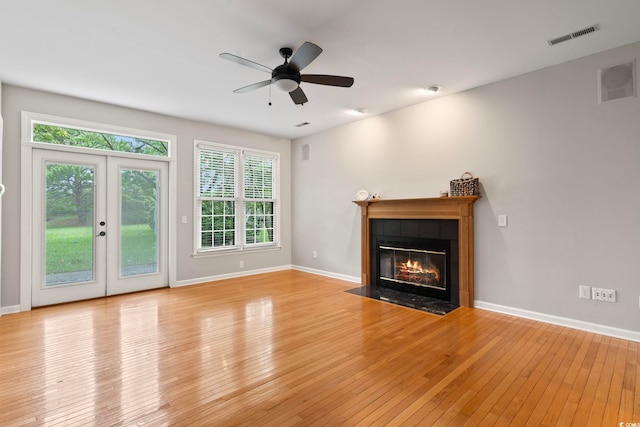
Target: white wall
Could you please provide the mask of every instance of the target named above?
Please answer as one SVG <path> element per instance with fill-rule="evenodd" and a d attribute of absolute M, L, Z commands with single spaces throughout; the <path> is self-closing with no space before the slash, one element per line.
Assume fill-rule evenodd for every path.
<path fill-rule="evenodd" d="M 480 177 L 483 197 L 475 205 L 476 300 L 633 331 L 640 331 L 640 280 L 637 257 L 640 252 L 640 198 L 636 187 L 640 180 L 640 100 L 636 97 L 598 105 L 597 95 L 597 69 L 640 58 L 640 43 L 626 46 L 458 94 L 447 96 L 294 141 L 292 150 L 293 214 L 293 265 L 359 278 L 360 208 L 351 202 L 360 188 L 379 193 L 385 198 L 438 197 L 439 190 L 448 189 L 449 181 L 467 170 Z M 617 304 L 578 299 L 578 285 L 585 285 L 617 289 Z M 508 214 L 509 228 L 497 227 L 497 214 Z M 301 160 L 302 146 L 309 145 L 310 160 Z M 317 259 L 311 258 L 314 250 L 319 254 Z"/>
<path fill-rule="evenodd" d="M 290 213 L 291 209 L 290 188 L 290 140 L 266 136 L 230 128 L 186 120 L 69 97 L 5 85 L 3 89 L 2 106 L 5 121 L 3 161 L 5 183 L 8 188 L 3 200 L 2 283 L 2 306 L 14 306 L 19 304 L 20 226 L 20 111 L 27 111 L 77 119 L 177 135 L 177 243 L 177 281 L 183 283 L 193 283 L 203 278 L 240 274 L 254 270 L 288 267 L 291 263 Z M 274 251 L 193 258 L 193 143 L 194 139 L 204 140 L 276 152 L 281 154 L 281 204 L 282 249 Z M 188 224 L 180 224 L 180 218 L 184 215 L 189 219 Z M 244 269 L 239 268 L 239 260 L 244 261 Z"/>

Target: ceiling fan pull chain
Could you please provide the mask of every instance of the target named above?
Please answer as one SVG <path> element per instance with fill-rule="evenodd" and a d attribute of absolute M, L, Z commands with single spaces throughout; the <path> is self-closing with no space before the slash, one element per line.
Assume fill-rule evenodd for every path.
<path fill-rule="evenodd" d="M 269 85 L 269 100 L 268 105 L 271 106 L 272 106 L 271 97 L 271 85 Z"/>

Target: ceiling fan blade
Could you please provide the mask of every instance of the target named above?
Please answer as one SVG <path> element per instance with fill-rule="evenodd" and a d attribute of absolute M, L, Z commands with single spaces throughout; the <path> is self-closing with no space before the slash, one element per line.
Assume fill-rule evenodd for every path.
<path fill-rule="evenodd" d="M 271 80 L 266 80 L 264 81 L 258 82 L 250 85 L 239 88 L 233 91 L 234 93 L 238 93 L 243 94 L 268 85 L 271 84 Z"/>
<path fill-rule="evenodd" d="M 220 53 L 219 57 L 236 63 L 242 65 L 250 67 L 264 72 L 271 73 L 273 70 L 263 65 L 235 55 L 228 53 Z"/>
<path fill-rule="evenodd" d="M 305 42 L 293 55 L 290 60 L 290 64 L 292 64 L 300 71 L 308 65 L 314 60 L 321 54 L 323 50 L 318 46 L 310 42 Z"/>
<path fill-rule="evenodd" d="M 298 88 L 289 93 L 291 98 L 295 104 L 301 105 L 307 102 L 308 100 L 305 94 L 302 89 L 299 87 Z"/>
<path fill-rule="evenodd" d="M 301 75 L 301 81 L 305 82 L 310 83 L 333 86 L 346 87 L 351 87 L 354 82 L 354 78 L 350 77 L 340 76 L 328 75 L 306 74 L 308 75 Z"/>

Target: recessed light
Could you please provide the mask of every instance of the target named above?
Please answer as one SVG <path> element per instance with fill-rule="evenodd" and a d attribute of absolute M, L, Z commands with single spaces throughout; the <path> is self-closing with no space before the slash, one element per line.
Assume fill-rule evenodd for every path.
<path fill-rule="evenodd" d="M 442 89 L 442 87 L 437 85 L 434 85 L 424 88 L 424 91 L 429 93 L 433 93 L 434 94 L 440 92 Z"/>

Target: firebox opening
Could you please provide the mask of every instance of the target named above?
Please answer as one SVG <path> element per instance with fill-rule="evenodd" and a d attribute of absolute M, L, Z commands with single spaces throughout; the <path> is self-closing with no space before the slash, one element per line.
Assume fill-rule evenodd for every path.
<path fill-rule="evenodd" d="M 411 227 L 411 224 L 422 224 L 426 219 L 420 222 L 405 220 L 384 220 L 384 224 L 397 221 L 409 225 L 407 234 L 400 231 L 378 226 L 380 220 L 375 220 L 372 236 L 375 240 L 371 239 L 371 258 L 370 267 L 371 271 L 370 292 L 377 293 L 389 291 L 405 295 L 411 299 L 415 296 L 426 297 L 454 304 L 459 304 L 458 291 L 458 252 L 457 239 L 438 233 L 438 237 L 426 237 L 416 236 L 424 233 L 413 233 L 417 227 Z M 390 231 L 394 234 L 387 234 L 383 231 Z"/>
<path fill-rule="evenodd" d="M 386 246 L 379 246 L 380 264 L 380 279 L 382 280 L 435 289 L 446 290 L 446 251 L 437 251 Z"/>

